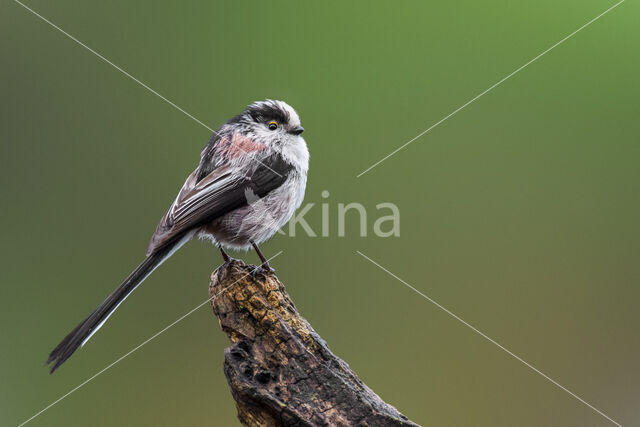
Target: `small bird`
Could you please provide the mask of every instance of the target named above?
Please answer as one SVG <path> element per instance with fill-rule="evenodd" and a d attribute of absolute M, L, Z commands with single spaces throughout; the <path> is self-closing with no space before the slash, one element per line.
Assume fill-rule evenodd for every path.
<path fill-rule="evenodd" d="M 303 200 L 306 185 L 309 157 L 307 145 L 301 135 L 304 129 L 295 110 L 284 101 L 266 100 L 252 103 L 240 114 L 230 119 L 216 131 L 202 150 L 199 165 L 188 177 L 170 208 L 160 221 L 149 243 L 145 258 L 114 292 L 107 297 L 89 316 L 72 330 L 49 355 L 50 374 L 60 367 L 79 347 L 84 345 L 134 289 L 160 265 L 188 241 L 195 237 L 208 239 L 219 248 L 225 262 L 231 260 L 224 249 L 247 250 L 253 246 L 262 262 L 261 268 L 271 269 L 269 264 L 257 245 L 267 240 L 290 219 Z"/>

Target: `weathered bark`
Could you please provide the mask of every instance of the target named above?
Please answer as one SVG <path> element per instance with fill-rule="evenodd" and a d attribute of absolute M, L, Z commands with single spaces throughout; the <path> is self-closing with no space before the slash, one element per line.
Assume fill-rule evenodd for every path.
<path fill-rule="evenodd" d="M 245 264 L 241 261 L 233 260 L 218 268 L 212 275 L 209 291 L 212 298 L 212 307 L 223 329 L 233 344 L 225 350 L 224 371 L 237 407 L 239 420 L 245 425 L 274 426 L 307 426 L 314 425 L 349 426 L 354 425 L 377 426 L 416 426 L 392 406 L 384 402 L 356 376 L 346 363 L 331 352 L 326 343 L 299 313 L 285 289 L 274 273 Z"/>

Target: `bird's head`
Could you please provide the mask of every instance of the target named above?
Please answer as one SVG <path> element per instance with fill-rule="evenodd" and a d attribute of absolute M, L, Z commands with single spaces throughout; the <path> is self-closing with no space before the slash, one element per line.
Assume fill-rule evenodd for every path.
<path fill-rule="evenodd" d="M 293 107 L 283 101 L 275 100 L 266 100 L 252 103 L 239 115 L 231 119 L 227 124 L 232 125 L 241 126 L 246 135 L 267 145 L 273 147 L 284 144 L 289 142 L 294 143 L 302 139 L 301 134 L 304 130 L 301 124 L 299 116 Z"/>

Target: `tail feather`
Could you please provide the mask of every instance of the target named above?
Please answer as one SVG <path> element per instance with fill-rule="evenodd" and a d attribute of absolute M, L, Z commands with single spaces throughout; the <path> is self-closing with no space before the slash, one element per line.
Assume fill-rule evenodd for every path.
<path fill-rule="evenodd" d="M 60 343 L 50 354 L 47 360 L 47 364 L 51 364 L 50 373 L 52 373 L 59 367 L 100 328 L 108 318 L 135 288 L 142 283 L 146 277 L 175 251 L 183 242 L 178 242 L 178 244 L 164 248 L 146 257 L 142 262 L 125 280 L 115 291 L 111 294 L 83 321 L 74 328 Z"/>

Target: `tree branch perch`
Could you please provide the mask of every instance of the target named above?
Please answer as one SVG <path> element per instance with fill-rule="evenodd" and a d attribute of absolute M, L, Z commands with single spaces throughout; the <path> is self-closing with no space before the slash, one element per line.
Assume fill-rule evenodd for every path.
<path fill-rule="evenodd" d="M 386 403 L 361 381 L 345 362 L 331 352 L 326 343 L 300 314 L 282 284 L 273 272 L 247 265 L 238 260 L 233 260 L 214 270 L 209 288 L 213 310 L 223 329 L 233 344 L 224 351 L 224 371 L 237 407 L 239 420 L 245 425 L 273 426 L 354 425 L 379 426 L 417 426 L 392 406 Z"/>

